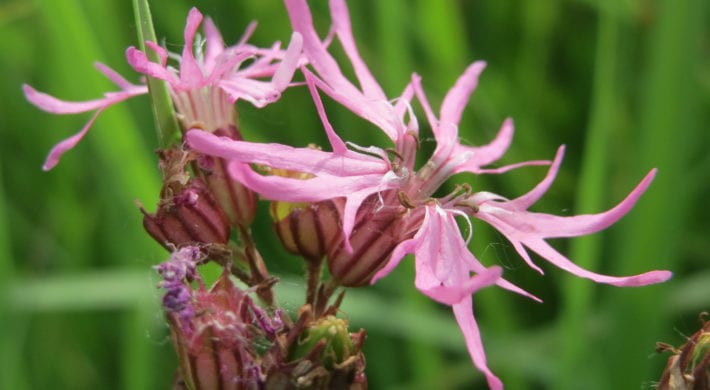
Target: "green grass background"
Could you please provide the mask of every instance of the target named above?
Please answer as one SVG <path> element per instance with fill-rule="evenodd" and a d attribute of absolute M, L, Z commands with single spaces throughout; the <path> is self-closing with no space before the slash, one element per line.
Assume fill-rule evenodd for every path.
<path fill-rule="evenodd" d="M 628 217 L 602 234 L 553 242 L 579 264 L 600 272 L 621 275 L 668 268 L 676 274 L 668 284 L 630 290 L 598 285 L 544 265 L 544 278 L 525 266 L 500 234 L 476 223 L 472 249 L 485 263 L 504 265 L 506 276 L 546 301 L 541 305 L 495 288 L 477 293 L 475 303 L 490 364 L 510 389 L 651 389 L 667 357 L 653 352 L 656 340 L 678 344 L 698 328 L 697 313 L 710 309 L 710 209 L 707 205 L 710 188 L 710 3 L 703 0 L 603 0 L 495 1 L 364 0 L 349 1 L 357 40 L 365 59 L 390 96 L 397 96 L 414 70 L 423 77 L 425 88 L 436 107 L 457 76 L 474 60 L 484 59 L 489 64 L 461 124 L 461 137 L 474 144 L 489 141 L 505 117 L 513 116 L 518 133 L 503 163 L 552 157 L 559 144 L 567 144 L 567 157 L 554 187 L 533 210 L 565 215 L 602 211 L 616 203 L 653 167 L 660 168 L 656 180 Z M 0 1 L 0 347 L 0 389 L 168 389 L 176 362 L 158 306 L 159 294 L 151 267 L 167 255 L 143 233 L 134 199 L 153 209 L 160 184 L 153 151 L 157 144 L 147 97 L 140 97 L 105 111 L 85 140 L 50 173 L 39 170 L 50 146 L 82 127 L 89 115 L 54 116 L 39 111 L 22 98 L 20 86 L 24 82 L 62 98 L 79 100 L 98 97 L 111 86 L 91 67 L 94 60 L 107 63 L 132 80 L 138 79 L 124 61 L 124 48 L 137 43 L 133 15 L 129 1 L 5 0 Z M 407 261 L 377 286 L 349 292 L 344 310 L 354 326 L 367 328 L 367 371 L 372 389 L 486 388 L 479 373 L 473 368 L 449 310 L 428 301 L 413 288 L 412 261 Z M 191 5 L 212 16 L 228 42 L 235 42 L 250 19 L 261 22 L 252 42 L 267 46 L 276 39 L 287 41 L 291 30 L 280 1 L 177 1 L 152 3 L 155 29 L 172 51 L 181 51 L 184 17 Z M 250 140 L 275 140 L 301 146 L 311 142 L 324 143 L 321 127 L 307 93 L 301 88 L 288 91 L 281 102 L 262 111 L 239 104 L 244 134 Z M 255 226 L 271 272 L 284 278 L 279 295 L 286 308 L 295 309 L 302 299 L 304 283 L 298 278 L 300 263 L 274 247 L 268 220 Z M 513 197 L 523 193 L 544 175 L 544 168 L 526 168 L 498 177 L 460 176 L 475 188 Z M 373 127 L 330 103 L 331 119 L 346 137 L 362 144 L 378 142 Z M 324 30 L 329 24 L 325 2 L 312 2 L 316 20 Z M 434 145 L 425 128 L 423 151 Z"/>

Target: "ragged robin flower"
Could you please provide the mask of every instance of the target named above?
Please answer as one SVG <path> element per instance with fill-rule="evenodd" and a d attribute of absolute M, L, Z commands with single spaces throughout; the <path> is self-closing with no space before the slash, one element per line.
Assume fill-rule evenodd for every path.
<path fill-rule="evenodd" d="M 289 86 L 295 70 L 302 60 L 301 51 L 302 40 L 298 33 L 294 33 L 287 50 L 281 49 L 278 41 L 271 48 L 260 48 L 247 43 L 256 26 L 253 22 L 236 45 L 226 47 L 221 35 L 212 20 L 204 16 L 194 7 L 189 13 L 184 31 L 185 45 L 181 54 L 170 53 L 155 42 L 145 41 L 146 46 L 158 56 L 159 62 L 152 62 L 145 53 L 131 46 L 126 51 L 127 62 L 140 74 L 165 81 L 170 92 L 177 116 L 184 130 L 199 129 L 235 139 L 242 139 L 238 129 L 234 103 L 238 100 L 245 100 L 260 108 L 278 100 L 282 92 Z M 45 170 L 52 169 L 64 153 L 74 147 L 85 135 L 103 110 L 116 103 L 149 92 L 145 84 L 133 84 L 105 65 L 97 63 L 97 68 L 122 89 L 118 92 L 107 92 L 103 98 L 84 102 L 73 102 L 63 101 L 38 91 L 27 85 L 22 86 L 27 99 L 43 110 L 59 114 L 70 114 L 96 110 L 95 114 L 80 132 L 58 143 L 51 151 L 44 165 Z M 198 160 L 199 173 L 234 226 L 248 227 L 252 222 L 256 209 L 256 196 L 237 182 L 231 180 L 225 172 L 225 161 L 205 157 Z M 204 40 L 197 37 L 197 29 L 203 24 Z M 169 63 L 170 58 L 177 60 L 177 68 Z"/>
<path fill-rule="evenodd" d="M 184 129 L 199 128 L 209 131 L 224 130 L 223 135 L 233 136 L 236 126 L 233 105 L 238 100 L 246 100 L 258 107 L 262 107 L 279 99 L 280 95 L 288 86 L 301 58 L 301 37 L 295 33 L 287 50 L 281 49 L 278 42 L 269 48 L 260 48 L 246 43 L 256 26 L 253 22 L 236 45 L 227 47 L 213 22 L 208 18 L 203 22 L 204 40 L 196 39 L 197 31 L 204 17 L 195 7 L 189 12 L 184 32 L 185 46 L 181 55 L 173 55 L 155 42 L 147 41 L 146 46 L 157 54 L 160 60 L 157 64 L 149 60 L 145 53 L 133 47 L 128 48 L 126 52 L 127 61 L 135 70 L 143 75 L 166 81 L 180 120 Z M 65 152 L 73 148 L 86 134 L 97 118 L 104 110 L 112 105 L 135 96 L 149 93 L 144 82 L 136 84 L 130 82 L 106 65 L 97 62 L 96 68 L 119 87 L 119 91 L 105 93 L 103 98 L 79 102 L 64 101 L 36 90 L 27 84 L 22 87 L 27 99 L 42 110 L 57 114 L 71 114 L 95 111 L 91 119 L 79 132 L 57 144 L 51 151 L 43 167 L 46 171 L 54 167 Z M 169 57 L 178 57 L 178 68 L 174 67 L 168 63 Z"/>
<path fill-rule="evenodd" d="M 672 274 L 667 271 L 652 271 L 628 277 L 607 276 L 583 269 L 545 242 L 548 238 L 581 236 L 599 231 L 613 224 L 629 211 L 650 184 L 655 174 L 653 169 L 621 203 L 604 213 L 564 217 L 527 211 L 552 185 L 561 162 L 565 147 L 559 149 L 553 161 L 531 161 L 494 168 L 487 168 L 502 157 L 513 139 L 513 120 L 506 119 L 495 139 L 485 146 L 466 146 L 459 141 L 458 127 L 462 114 L 485 66 L 482 61 L 471 64 L 447 93 L 437 115 L 431 107 L 421 85 L 420 77 L 415 74 L 399 98 L 389 99 L 367 68 L 356 49 L 345 0 L 330 0 L 333 29 L 351 63 L 360 87 L 347 80 L 314 29 L 311 15 L 305 0 L 285 0 L 294 30 L 303 36 L 304 53 L 313 70 L 302 68 L 332 148 L 330 152 L 272 144 L 260 144 L 236 141 L 197 131 L 187 132 L 188 145 L 195 151 L 245 163 L 254 163 L 311 174 L 312 178 L 305 180 L 260 175 L 244 164 L 234 163 L 229 169 L 233 177 L 268 199 L 292 202 L 316 202 L 334 198 L 345 198 L 342 225 L 342 239 L 338 247 L 330 251 L 328 261 L 334 278 L 344 286 L 373 283 L 393 270 L 406 254 L 415 254 L 415 286 L 430 298 L 452 307 L 474 365 L 485 374 L 490 389 L 502 389 L 503 385 L 488 367 L 477 324 L 473 314 L 471 294 L 483 287 L 493 284 L 537 300 L 534 296 L 500 277 L 501 269 L 495 266 L 486 269 L 469 250 L 455 217 L 472 217 L 485 221 L 503 234 L 528 265 L 541 273 L 529 254 L 529 249 L 554 265 L 577 276 L 616 286 L 641 286 L 666 281 Z M 500 174 L 522 166 L 549 164 L 550 168 L 545 178 L 529 192 L 512 200 L 487 191 L 474 192 L 470 186 L 463 186 L 448 195 L 435 197 L 437 191 L 447 179 L 458 173 Z M 319 96 L 320 90 L 357 115 L 376 125 L 392 142 L 392 147 L 360 146 L 344 142 L 337 134 L 328 120 Z M 410 104 L 414 96 L 419 101 L 434 135 L 436 147 L 426 164 L 415 167 L 418 139 L 418 123 Z M 392 215 L 387 218 L 374 218 L 387 213 Z"/>

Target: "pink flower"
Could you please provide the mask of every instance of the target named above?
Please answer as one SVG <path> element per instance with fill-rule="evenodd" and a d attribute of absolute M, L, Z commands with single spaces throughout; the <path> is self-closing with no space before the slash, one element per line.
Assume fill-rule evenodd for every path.
<path fill-rule="evenodd" d="M 144 53 L 133 47 L 127 49 L 126 56 L 130 65 L 138 72 L 167 82 L 179 117 L 185 128 L 199 127 L 211 131 L 234 124 L 233 104 L 238 99 L 246 100 L 258 107 L 262 107 L 279 99 L 281 92 L 289 86 L 295 70 L 301 61 L 301 50 L 302 40 L 299 34 L 294 33 L 287 51 L 281 50 L 278 42 L 268 49 L 257 48 L 246 43 L 256 24 L 251 24 L 242 38 L 235 46 L 225 47 L 221 35 L 209 18 L 204 23 L 205 42 L 195 45 L 195 36 L 203 17 L 197 9 L 193 7 L 188 15 L 184 33 L 185 45 L 179 61 L 179 70 L 168 65 L 168 52 L 153 41 L 145 43 L 160 59 L 159 63 L 150 62 Z M 97 68 L 119 87 L 120 91 L 106 93 L 103 98 L 81 102 L 64 101 L 37 91 L 28 85 L 23 85 L 25 96 L 31 103 L 48 112 L 58 114 L 72 114 L 96 110 L 89 122 L 76 134 L 58 143 L 51 151 L 43 167 L 46 171 L 54 167 L 65 152 L 73 148 L 85 135 L 101 112 L 112 105 L 137 95 L 147 94 L 148 90 L 145 84 L 132 84 L 106 65 L 96 63 Z M 246 59 L 255 59 L 250 64 L 243 64 Z"/>
<path fill-rule="evenodd" d="M 462 145 L 458 135 L 458 123 L 486 63 L 476 62 L 469 66 L 447 94 L 437 116 L 433 111 L 423 91 L 420 78 L 415 75 L 400 97 L 393 100 L 388 99 L 359 56 L 353 38 L 346 6 L 343 0 L 330 0 L 333 28 L 354 68 L 360 87 L 347 80 L 313 28 L 311 15 L 305 0 L 285 0 L 294 29 L 303 36 L 304 53 L 315 72 L 304 69 L 305 76 L 332 147 L 330 152 L 272 144 L 259 144 L 233 140 L 198 131 L 187 132 L 186 139 L 191 148 L 199 152 L 235 160 L 229 170 L 233 177 L 268 199 L 299 202 L 311 202 L 340 197 L 347 199 L 343 215 L 343 245 L 354 257 L 341 256 L 347 265 L 337 269 L 379 270 L 363 274 L 373 283 L 393 270 L 406 254 L 414 253 L 416 271 L 415 286 L 424 294 L 437 301 L 452 307 L 474 365 L 486 375 L 490 389 L 502 389 L 502 383 L 488 368 L 477 324 L 473 315 L 471 293 L 492 284 L 537 300 L 534 296 L 501 278 L 500 267 L 485 267 L 470 253 L 455 221 L 456 216 L 471 216 L 489 223 L 509 239 L 513 246 L 530 266 L 537 270 L 525 248 L 532 250 L 553 264 L 578 276 L 618 286 L 638 286 L 666 281 L 671 275 L 669 271 L 654 271 L 630 277 L 615 277 L 597 274 L 578 267 L 546 243 L 545 238 L 581 236 L 604 229 L 626 214 L 648 186 L 654 175 L 655 169 L 617 206 L 601 214 L 564 217 L 526 211 L 548 189 L 558 170 L 564 149 L 560 148 L 547 176 L 531 192 L 512 200 L 487 192 L 473 192 L 470 187 L 463 187 L 446 196 L 433 198 L 434 194 L 449 177 L 461 172 L 480 174 L 498 174 L 526 165 L 549 165 L 550 161 L 530 161 L 494 168 L 487 168 L 504 154 L 513 138 L 513 121 L 507 118 L 494 140 L 483 146 Z M 364 147 L 343 142 L 329 123 L 319 96 L 319 89 L 358 115 L 378 126 L 393 142 L 394 148 Z M 401 216 L 385 220 L 404 225 L 402 235 L 391 236 L 394 245 L 378 244 L 387 253 L 364 256 L 354 245 L 375 245 L 359 239 L 353 245 L 348 238 L 360 231 L 380 231 L 372 214 L 388 212 Z M 421 104 L 436 139 L 436 148 L 429 160 L 417 170 L 414 164 L 417 150 L 418 124 L 409 104 L 414 95 Z M 312 178 L 305 180 L 257 174 L 243 163 L 253 163 L 312 174 Z M 335 280 L 348 280 L 335 272 Z M 368 207 L 360 207 L 368 197 Z M 371 207 L 371 202 L 379 202 L 379 207 Z M 331 272 L 335 269 L 329 257 Z M 374 262 L 364 265 L 358 263 L 364 261 Z"/>

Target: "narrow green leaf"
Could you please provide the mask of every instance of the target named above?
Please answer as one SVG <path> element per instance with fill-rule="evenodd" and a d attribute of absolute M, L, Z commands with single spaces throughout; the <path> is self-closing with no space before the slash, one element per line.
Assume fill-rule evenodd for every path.
<path fill-rule="evenodd" d="M 165 82 L 148 76 L 148 82 L 149 94 L 151 99 L 159 146 L 163 148 L 169 146 L 171 142 L 179 139 L 180 134 L 180 130 L 168 88 Z M 148 0 L 133 0 L 133 5 L 139 43 L 139 47 L 143 50 L 151 61 L 159 61 L 157 54 L 152 51 L 146 51 L 145 42 L 150 41 L 157 42 L 152 21 Z"/>

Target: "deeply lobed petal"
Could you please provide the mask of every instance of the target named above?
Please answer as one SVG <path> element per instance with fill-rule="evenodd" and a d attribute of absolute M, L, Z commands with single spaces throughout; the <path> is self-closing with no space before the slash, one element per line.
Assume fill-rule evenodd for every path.
<path fill-rule="evenodd" d="M 481 339 L 479 329 L 473 313 L 472 302 L 472 298 L 468 297 L 457 304 L 453 305 L 453 311 L 459 327 L 464 335 L 468 352 L 474 364 L 486 377 L 488 385 L 491 390 L 503 390 L 503 385 L 500 379 L 488 369 L 485 353 Z"/>
<path fill-rule="evenodd" d="M 103 98 L 80 102 L 74 102 L 61 100 L 47 94 L 38 91 L 28 85 L 23 85 L 23 91 L 27 100 L 42 110 L 56 114 L 73 114 L 96 110 L 94 114 L 84 127 L 77 133 L 65 139 L 54 146 L 50 152 L 43 166 L 43 170 L 50 170 L 56 165 L 63 154 L 74 147 L 87 133 L 100 114 L 110 106 L 135 96 L 148 93 L 147 86 L 132 84 L 112 69 L 102 63 L 97 63 L 96 68 L 123 90 L 105 93 Z"/>
<path fill-rule="evenodd" d="M 195 57 L 193 52 L 194 44 L 194 40 L 197 30 L 202 22 L 203 16 L 197 9 L 193 7 L 189 11 L 184 31 L 184 45 L 180 65 L 180 80 L 184 88 L 189 89 L 201 87 L 204 81 L 205 76 L 200 65 Z"/>
<path fill-rule="evenodd" d="M 653 271 L 637 275 L 622 277 L 603 275 L 586 270 L 576 265 L 545 242 L 547 238 L 580 236 L 603 230 L 616 222 L 630 210 L 650 184 L 656 172 L 654 168 L 622 202 L 604 213 L 564 217 L 540 213 L 529 212 L 527 208 L 537 201 L 549 188 L 559 168 L 564 150 L 562 146 L 558 151 L 556 157 L 545 178 L 529 192 L 514 200 L 505 200 L 486 193 L 473 195 L 471 199 L 478 209 L 474 216 L 490 224 L 503 234 L 513 245 L 516 250 L 530 266 L 542 273 L 541 269 L 533 264 L 526 248 L 530 249 L 554 265 L 575 275 L 598 282 L 619 286 L 640 286 L 663 282 L 671 277 L 672 273 L 668 271 Z"/>
<path fill-rule="evenodd" d="M 297 148 L 280 144 L 266 144 L 237 141 L 227 137 L 220 137 L 210 133 L 198 130 L 189 130 L 185 137 L 189 146 L 197 152 L 227 159 L 250 163 L 266 165 L 271 167 L 318 175 L 330 175 L 336 177 L 352 177 L 362 175 L 377 175 L 382 178 L 389 170 L 389 164 L 381 159 L 349 151 L 343 154 L 336 154 L 309 148 Z"/>
<path fill-rule="evenodd" d="M 71 150 L 86 134 L 97 118 L 104 109 L 99 109 L 79 132 L 61 141 L 52 148 L 43 166 L 43 170 L 47 171 L 50 170 L 57 165 L 62 155 L 69 150 Z"/>
<path fill-rule="evenodd" d="M 331 1 L 331 11 L 335 32 L 342 44 L 348 57 L 353 65 L 357 77 L 362 87 L 362 91 L 348 80 L 343 74 L 334 58 L 327 51 L 314 28 L 311 14 L 306 0 L 285 0 L 286 5 L 293 28 L 303 36 L 303 50 L 311 65 L 315 70 L 319 78 L 315 82 L 316 86 L 357 115 L 371 122 L 377 126 L 395 142 L 406 133 L 406 125 L 398 118 L 392 105 L 388 100 L 360 57 L 355 46 L 348 13 L 344 1 Z"/>
<path fill-rule="evenodd" d="M 441 122 L 446 122 L 458 125 L 460 121 L 462 113 L 468 102 L 472 93 L 474 92 L 477 86 L 479 77 L 482 72 L 486 67 L 486 63 L 482 61 L 477 61 L 470 65 L 458 79 L 446 95 L 442 103 L 440 111 L 440 118 Z"/>

